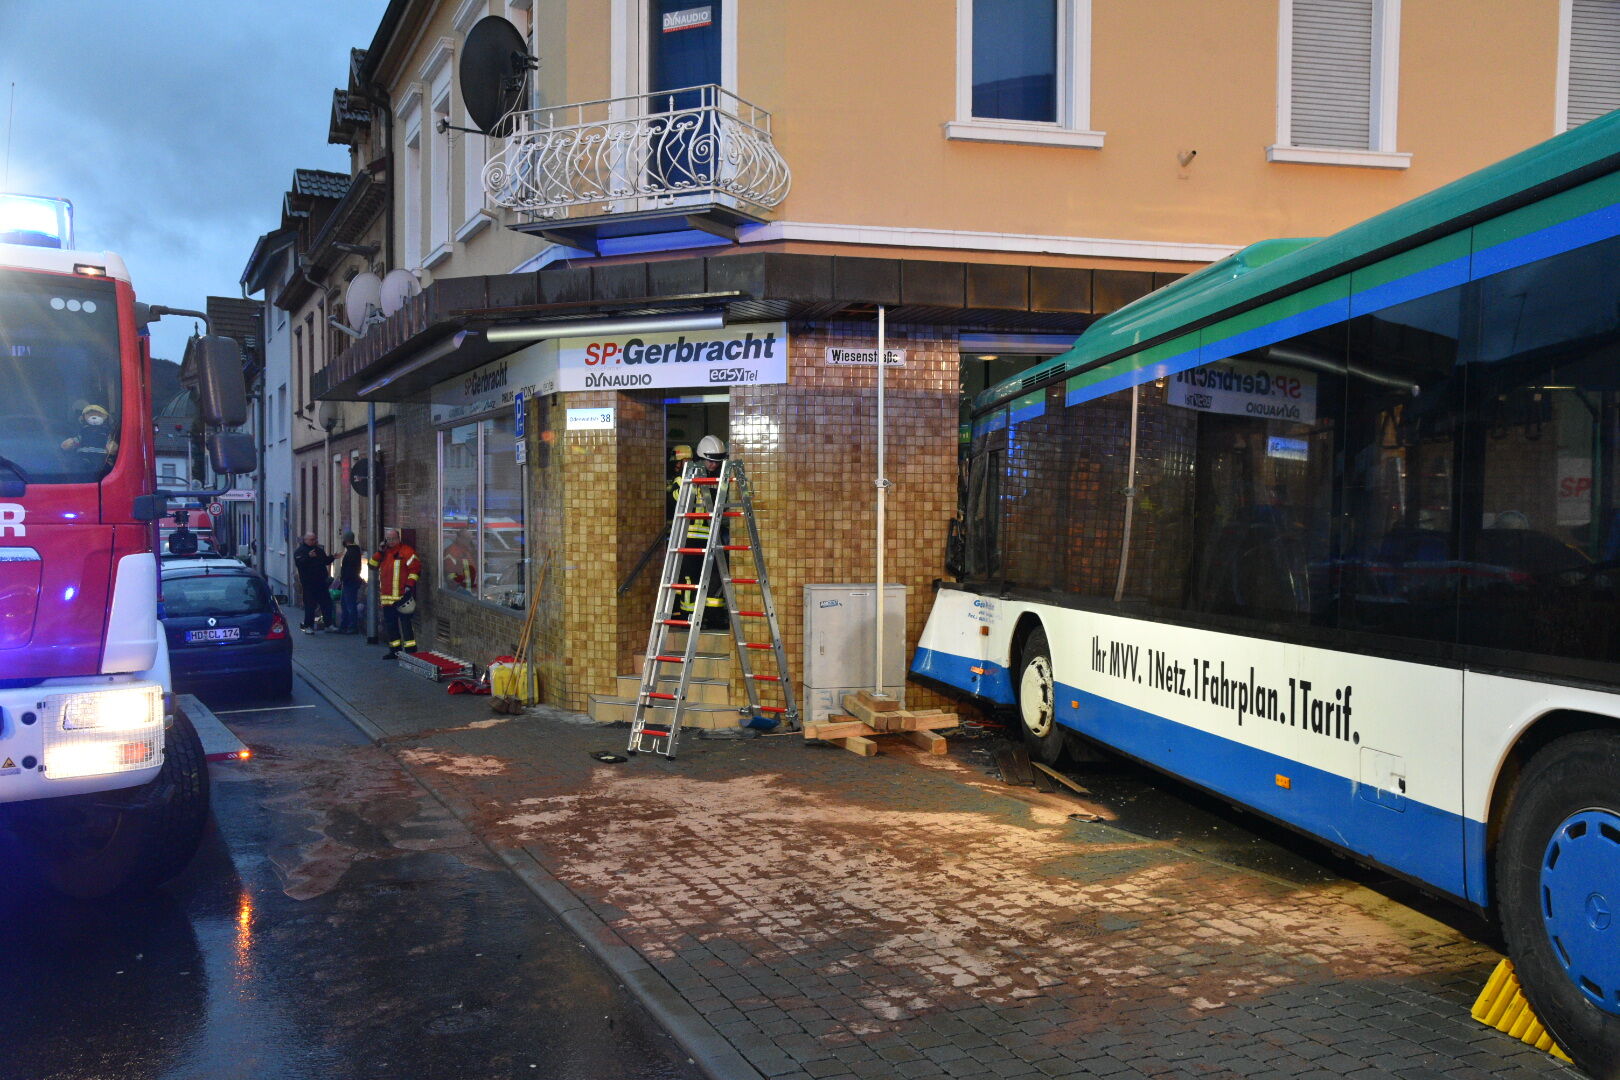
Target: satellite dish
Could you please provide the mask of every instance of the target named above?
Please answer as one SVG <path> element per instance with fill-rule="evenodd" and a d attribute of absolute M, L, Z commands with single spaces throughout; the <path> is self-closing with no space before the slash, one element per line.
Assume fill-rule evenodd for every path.
<path fill-rule="evenodd" d="M 357 274 L 350 283 L 344 301 L 346 322 L 354 330 L 364 333 L 373 316 L 382 312 L 381 300 L 383 281 L 375 274 L 368 271 Z"/>
<path fill-rule="evenodd" d="M 408 298 L 421 292 L 421 286 L 414 273 L 405 269 L 400 268 L 390 271 L 380 283 L 380 304 L 382 312 L 385 316 L 390 316 L 402 308 Z"/>
<path fill-rule="evenodd" d="M 504 135 L 502 121 L 522 104 L 529 71 L 538 67 L 538 60 L 529 53 L 523 36 L 511 22 L 498 16 L 486 16 L 474 25 L 467 35 L 459 60 L 459 79 L 464 103 L 469 117 L 479 130 L 487 135 Z"/>

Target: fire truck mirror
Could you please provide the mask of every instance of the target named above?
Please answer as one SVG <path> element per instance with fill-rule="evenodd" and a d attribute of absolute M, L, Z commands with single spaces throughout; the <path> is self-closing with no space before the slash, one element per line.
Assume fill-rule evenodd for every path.
<path fill-rule="evenodd" d="M 242 369 L 242 352 L 237 342 L 232 338 L 215 335 L 194 338 L 187 357 L 191 370 L 182 374 L 194 389 L 200 414 L 205 424 L 213 428 L 238 426 L 245 423 L 248 417 L 246 393 Z"/>
<path fill-rule="evenodd" d="M 256 448 L 252 434 L 245 432 L 211 432 L 206 439 L 211 467 L 215 473 L 230 475 L 246 473 L 254 470 L 257 463 Z"/>

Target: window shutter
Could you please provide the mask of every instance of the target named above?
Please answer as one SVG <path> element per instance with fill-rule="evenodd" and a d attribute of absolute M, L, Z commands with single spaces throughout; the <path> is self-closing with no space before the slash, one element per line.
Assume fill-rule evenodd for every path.
<path fill-rule="evenodd" d="M 1291 111 L 1291 142 L 1293 146 L 1345 149 L 1372 149 L 1371 98 L 1372 91 L 1374 0 L 1292 0 Z"/>
<path fill-rule="evenodd" d="M 1574 0 L 1572 7 L 1567 110 L 1567 127 L 1572 128 L 1620 107 L 1620 3 L 1615 0 Z"/>

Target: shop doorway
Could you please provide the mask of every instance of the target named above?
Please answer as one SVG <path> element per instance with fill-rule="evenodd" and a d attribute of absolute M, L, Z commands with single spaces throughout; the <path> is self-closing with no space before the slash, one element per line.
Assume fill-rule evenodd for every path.
<path fill-rule="evenodd" d="M 679 473 L 679 466 L 676 462 L 676 447 L 685 446 L 694 451 L 705 436 L 715 436 L 729 447 L 729 393 L 709 393 L 669 397 L 664 400 L 665 414 L 665 458 L 668 474 L 666 479 L 672 479 Z"/>

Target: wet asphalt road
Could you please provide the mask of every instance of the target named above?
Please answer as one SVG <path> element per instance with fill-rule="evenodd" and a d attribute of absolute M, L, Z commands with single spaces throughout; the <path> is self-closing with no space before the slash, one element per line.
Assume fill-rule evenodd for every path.
<path fill-rule="evenodd" d="M 60 900 L 33 883 L 15 847 L 0 833 L 0 1076 L 8 1080 L 164 1080 L 537 1077 L 562 1080 L 696 1078 L 701 1073 L 567 930 L 389 758 L 299 682 L 292 709 L 254 701 L 206 700 L 256 753 L 253 762 L 212 766 L 215 824 L 187 872 L 150 901 L 91 905 Z"/>

